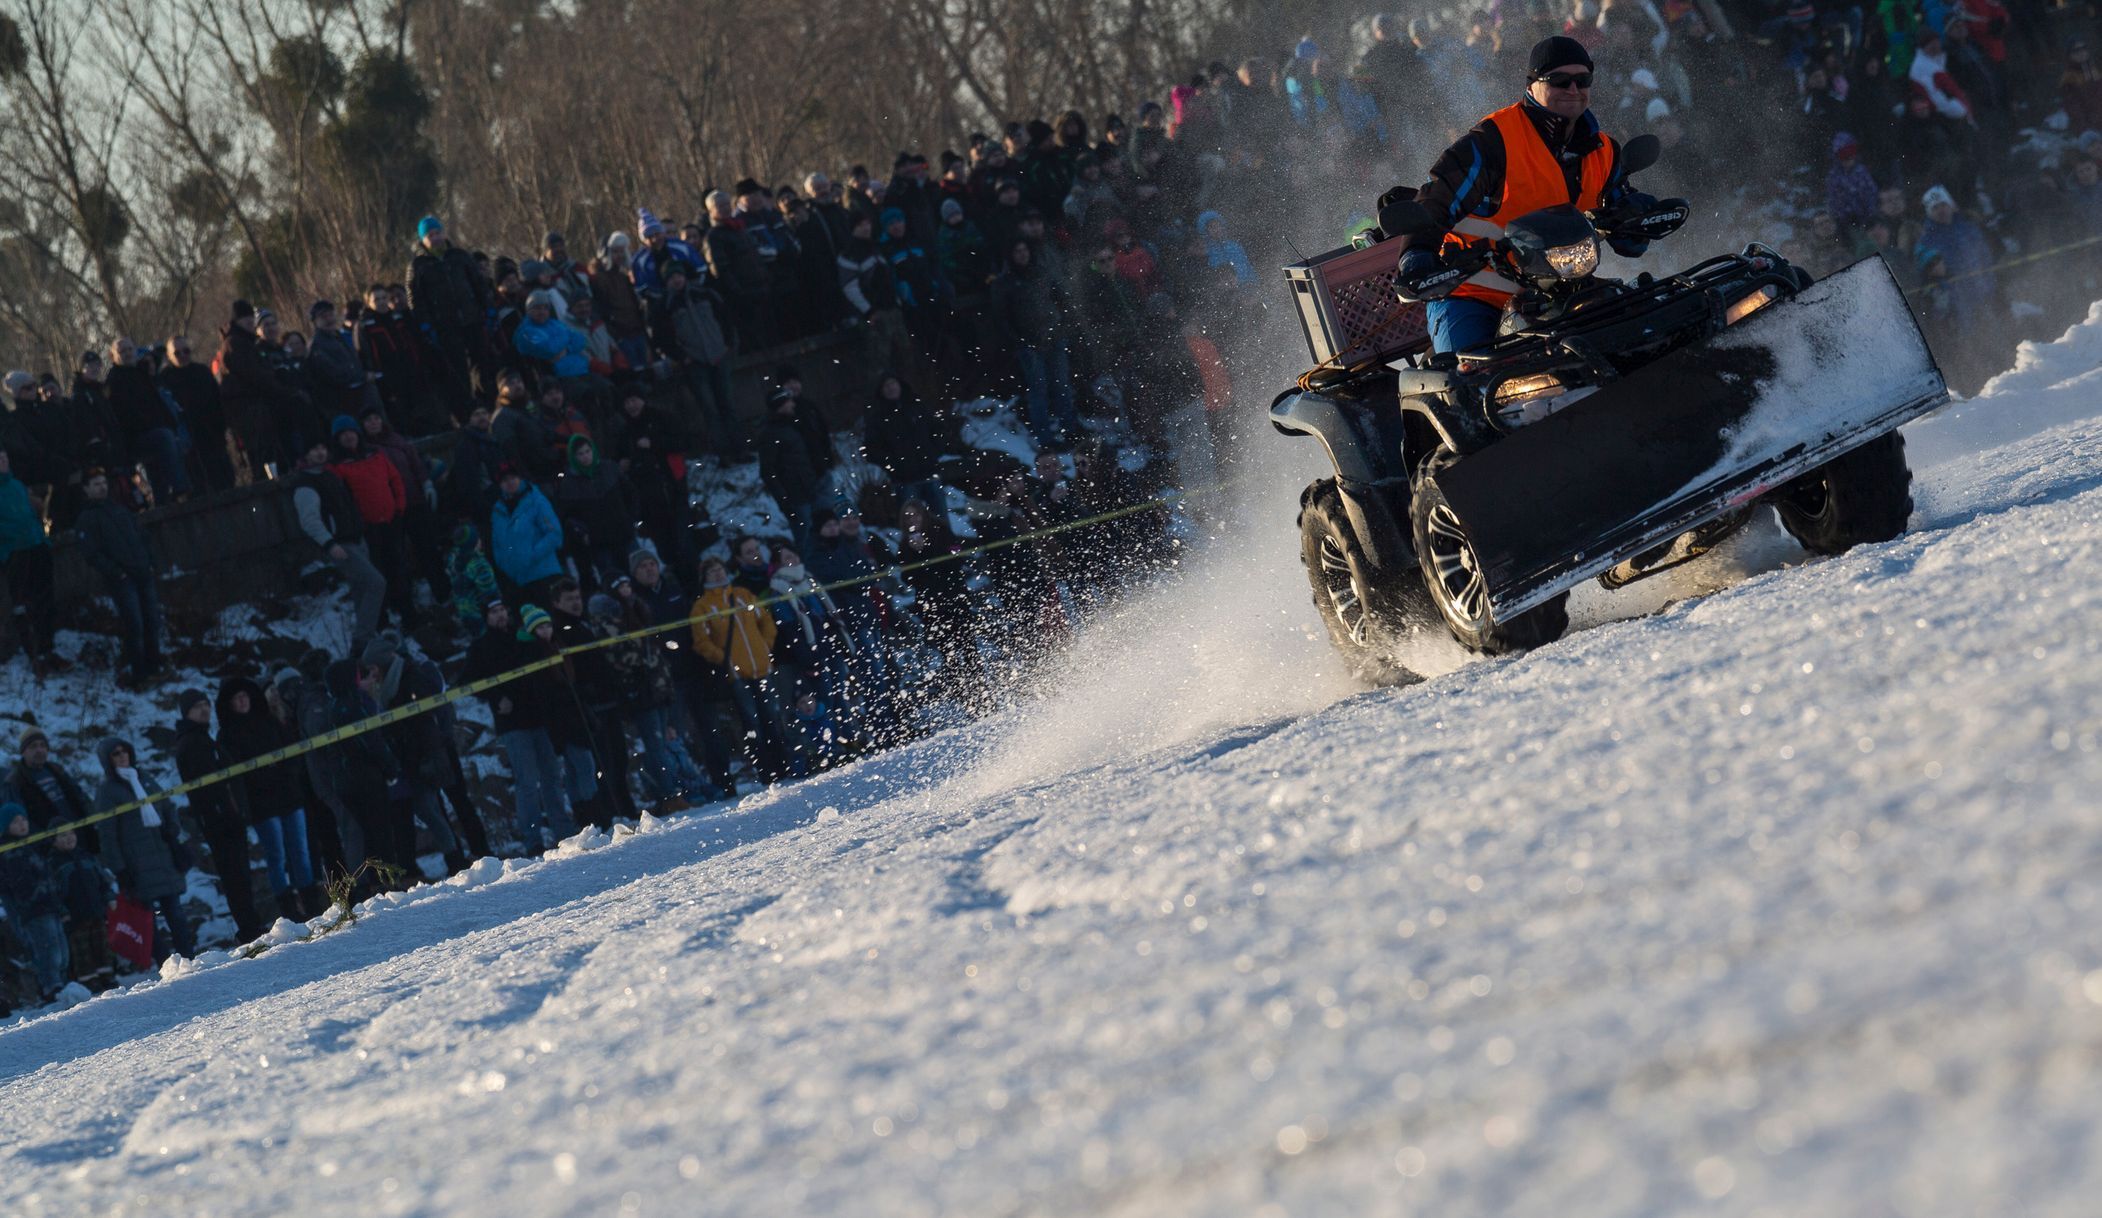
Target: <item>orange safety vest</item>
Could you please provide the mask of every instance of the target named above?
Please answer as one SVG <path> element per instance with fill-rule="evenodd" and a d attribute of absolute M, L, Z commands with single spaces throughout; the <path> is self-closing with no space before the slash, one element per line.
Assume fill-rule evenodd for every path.
<path fill-rule="evenodd" d="M 1584 212 L 1598 208 L 1617 159 L 1617 143 L 1602 134 L 1600 146 L 1586 155 L 1581 163 L 1578 195 L 1569 198 L 1566 178 L 1558 161 L 1523 110 L 1520 102 L 1491 113 L 1487 119 L 1500 133 L 1505 151 L 1504 181 L 1495 212 L 1487 216 L 1471 215 L 1461 218 L 1444 240 L 1451 246 L 1501 239 L 1508 221 L 1544 208 L 1570 203 Z M 1493 268 L 1474 274 L 1451 294 L 1456 298 L 1473 299 L 1501 308 L 1509 302 L 1520 286 Z"/>

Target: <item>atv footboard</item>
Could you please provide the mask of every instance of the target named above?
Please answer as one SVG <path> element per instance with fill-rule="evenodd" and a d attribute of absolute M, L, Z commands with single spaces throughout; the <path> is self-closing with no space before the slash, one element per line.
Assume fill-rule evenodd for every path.
<path fill-rule="evenodd" d="M 1673 353 L 1437 473 L 1438 484 L 1465 527 L 1488 586 L 1491 615 L 1503 622 L 1644 551 L 1903 425 L 1948 400 L 1943 378 L 1894 279 L 1881 260 L 1871 257 L 1755 313 L 1711 339 Z"/>

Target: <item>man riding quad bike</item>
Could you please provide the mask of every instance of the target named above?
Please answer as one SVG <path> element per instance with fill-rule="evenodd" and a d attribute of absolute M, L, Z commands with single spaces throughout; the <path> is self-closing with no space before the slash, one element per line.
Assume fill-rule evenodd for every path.
<path fill-rule="evenodd" d="M 1322 440 L 1335 470 L 1302 493 L 1302 557 L 1331 638 L 1356 673 L 1374 682 L 1412 679 L 1398 653 L 1408 634 L 1440 624 L 1468 649 L 1492 654 L 1549 643 L 1567 629 L 1567 593 L 1590 577 L 1611 589 L 1699 556 L 1767 504 L 1805 549 L 1824 554 L 1898 535 L 1910 514 L 1909 476 L 1897 427 L 1947 400 L 1942 378 L 1887 267 L 1868 258 L 1820 282 L 1757 243 L 1662 279 L 1596 277 L 1601 242 L 1630 257 L 1686 223 L 1687 203 L 1648 197 L 1630 179 L 1658 158 L 1658 141 L 1646 135 L 1622 145 L 1601 133 L 1586 108 L 1592 64 L 1579 43 L 1552 37 L 1534 48 L 1526 98 L 1491 115 L 1441 157 L 1428 184 L 1387 192 L 1371 248 L 1338 250 L 1287 270 L 1317 365 L 1271 407 L 1277 429 Z"/>

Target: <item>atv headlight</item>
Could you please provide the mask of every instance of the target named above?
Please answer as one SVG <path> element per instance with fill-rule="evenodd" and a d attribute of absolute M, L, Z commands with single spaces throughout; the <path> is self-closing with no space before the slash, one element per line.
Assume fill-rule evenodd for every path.
<path fill-rule="evenodd" d="M 1561 279 L 1579 279 L 1594 273 L 1599 261 L 1599 247 L 1596 237 L 1591 237 L 1579 242 L 1547 249 L 1543 255 L 1548 265 Z"/>
<path fill-rule="evenodd" d="M 1774 302 L 1780 296 L 1775 285 L 1767 284 L 1733 302 L 1725 311 L 1725 325 L 1734 325 Z"/>
<path fill-rule="evenodd" d="M 1513 377 L 1500 383 L 1493 392 L 1493 403 L 1499 410 L 1563 392 L 1563 382 L 1553 374 L 1543 373 Z"/>

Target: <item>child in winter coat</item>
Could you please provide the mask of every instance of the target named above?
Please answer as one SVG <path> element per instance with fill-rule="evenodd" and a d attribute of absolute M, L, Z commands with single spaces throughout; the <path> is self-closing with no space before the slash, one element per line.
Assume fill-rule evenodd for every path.
<path fill-rule="evenodd" d="M 77 835 L 69 831 L 52 838 L 49 862 L 63 911 L 73 979 L 87 984 L 92 989 L 105 989 L 114 979 L 114 968 L 107 935 L 107 918 L 118 888 L 114 877 L 95 855 L 82 851 Z"/>
<path fill-rule="evenodd" d="M 486 606 L 501 595 L 495 571 L 483 551 L 479 532 L 472 523 L 462 523 L 454 532 L 452 548 L 447 557 L 447 572 L 451 583 L 456 614 L 471 639 L 480 637 L 486 629 L 485 618 Z"/>
<path fill-rule="evenodd" d="M 42 1000 L 50 1001 L 67 982 L 70 956 L 62 918 L 63 906 L 45 848 L 30 845 L 0 854 L 0 905 L 29 949 Z M 28 837 L 31 831 L 26 810 L 19 803 L 0 804 L 0 841 L 10 842 Z"/>

